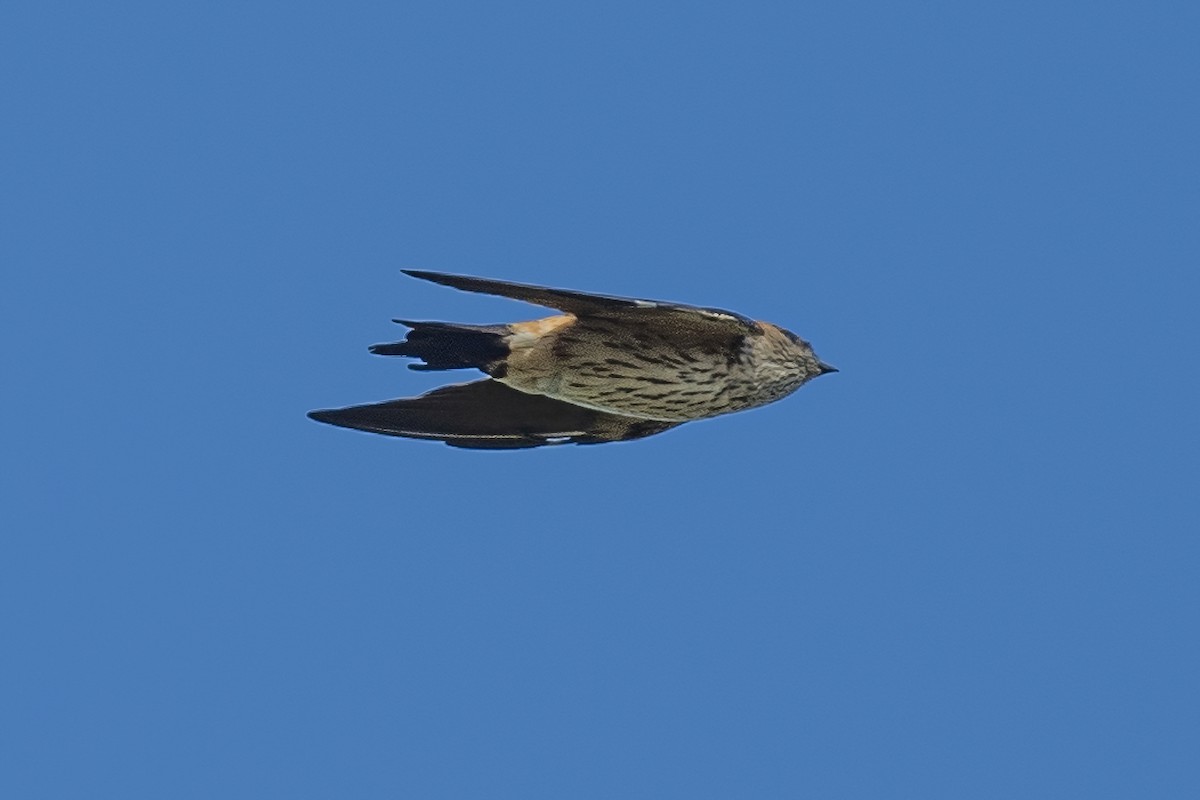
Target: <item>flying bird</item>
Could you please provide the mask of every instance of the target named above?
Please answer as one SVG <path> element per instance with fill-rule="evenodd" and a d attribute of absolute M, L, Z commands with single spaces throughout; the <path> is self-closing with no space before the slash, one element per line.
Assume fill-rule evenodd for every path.
<path fill-rule="evenodd" d="M 489 325 L 393 320 L 411 329 L 403 341 L 369 347 L 375 354 L 421 359 L 409 368 L 417 370 L 478 369 L 490 377 L 475 382 L 445 386 L 416 397 L 308 413 L 309 418 L 334 425 L 400 437 L 436 440 L 462 448 L 509 449 L 572 443 L 587 444 L 632 440 L 660 433 L 683 423 L 765 405 L 790 394 L 812 378 L 838 370 L 817 358 L 809 343 L 783 328 L 729 311 L 665 302 L 594 294 L 473 277 L 404 269 L 406 275 L 466 291 L 502 296 L 553 309 L 562 313 L 531 321 Z"/>

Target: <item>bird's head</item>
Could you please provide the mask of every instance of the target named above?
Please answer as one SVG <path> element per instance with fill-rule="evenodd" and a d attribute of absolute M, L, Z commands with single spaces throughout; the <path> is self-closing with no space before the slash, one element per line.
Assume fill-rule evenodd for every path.
<path fill-rule="evenodd" d="M 779 328 L 779 330 L 787 340 L 789 353 L 792 358 L 803 374 L 806 381 L 824 374 L 838 372 L 837 368 L 824 362 L 815 354 L 810 343 L 787 329 Z"/>

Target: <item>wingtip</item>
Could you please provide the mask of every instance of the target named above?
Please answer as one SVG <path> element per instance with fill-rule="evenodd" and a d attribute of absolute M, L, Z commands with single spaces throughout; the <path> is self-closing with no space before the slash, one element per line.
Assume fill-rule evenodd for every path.
<path fill-rule="evenodd" d="M 439 278 L 444 277 L 444 274 L 432 271 L 411 269 L 402 269 L 401 272 L 406 275 L 419 279 L 437 282 Z"/>
<path fill-rule="evenodd" d="M 348 407 L 340 409 L 321 409 L 308 412 L 307 417 L 315 421 L 343 428 L 373 432 L 387 432 L 378 430 L 362 417 L 361 407 Z"/>
<path fill-rule="evenodd" d="M 335 424 L 334 419 L 336 416 L 336 411 L 329 409 L 321 409 L 310 411 L 305 415 L 310 419 L 327 424 Z"/>
<path fill-rule="evenodd" d="M 492 283 L 486 279 L 465 275 L 425 270 L 407 269 L 400 270 L 408 276 L 464 291 L 480 291 L 486 293 L 490 292 L 475 285 L 481 283 Z"/>

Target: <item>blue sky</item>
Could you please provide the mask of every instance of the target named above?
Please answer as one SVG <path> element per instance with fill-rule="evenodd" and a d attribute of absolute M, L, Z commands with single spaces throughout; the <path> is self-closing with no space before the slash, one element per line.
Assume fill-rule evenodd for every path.
<path fill-rule="evenodd" d="M 255 798 L 1197 797 L 1200 720 L 1197 308 L 1200 297 L 1200 124 L 1195 4 L 606 3 L 12 3 L 0 11 L 4 412 L 0 480 L 0 793 L 6 797 Z M 620 445 L 484 454 L 333 429 L 305 419 L 306 410 L 413 395 L 441 382 L 365 350 L 398 334 L 392 316 L 484 322 L 536 317 L 540 310 L 406 279 L 400 268 L 430 269 L 724 307 L 795 329 L 841 370 L 775 405 Z"/>

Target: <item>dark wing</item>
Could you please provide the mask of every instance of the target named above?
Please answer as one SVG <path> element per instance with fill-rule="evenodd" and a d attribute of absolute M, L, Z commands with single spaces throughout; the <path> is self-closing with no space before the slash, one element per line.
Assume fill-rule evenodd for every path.
<path fill-rule="evenodd" d="M 569 443 L 590 444 L 636 439 L 664 431 L 679 424 L 623 416 L 589 409 L 539 395 L 524 393 L 491 379 L 445 386 L 416 397 L 332 410 L 318 410 L 307 414 L 312 419 L 334 425 L 388 435 L 443 441 L 455 447 L 485 449 L 510 449 Z"/>
<path fill-rule="evenodd" d="M 465 291 L 502 296 L 582 316 L 629 317 L 633 315 L 654 315 L 686 319 L 693 324 L 717 327 L 724 334 L 741 335 L 759 331 L 753 319 L 729 311 L 661 301 L 629 298 L 580 292 L 519 283 L 417 270 L 401 270 L 407 275 Z"/>

